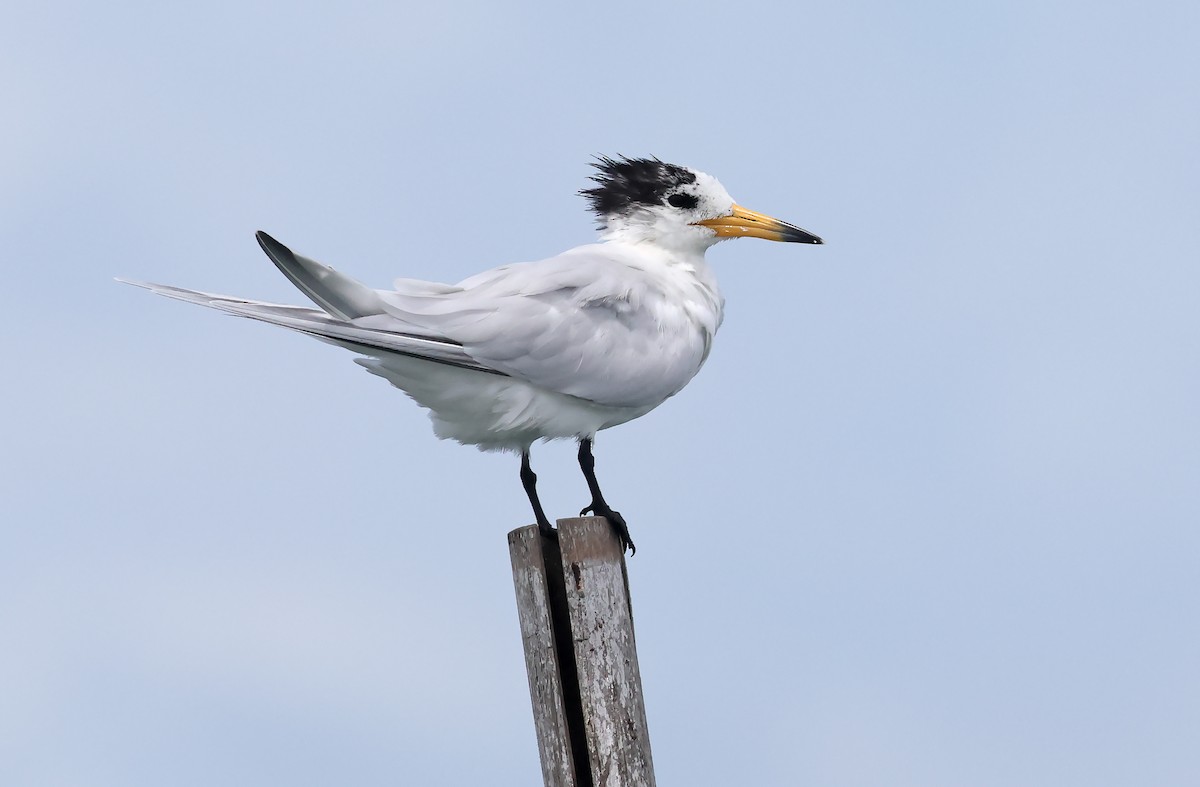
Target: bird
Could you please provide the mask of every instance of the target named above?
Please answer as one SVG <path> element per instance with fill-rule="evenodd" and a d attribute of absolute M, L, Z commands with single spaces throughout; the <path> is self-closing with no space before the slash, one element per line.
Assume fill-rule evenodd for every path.
<path fill-rule="evenodd" d="M 255 234 L 260 247 L 280 270 L 317 308 L 265 302 L 140 281 L 118 279 L 161 295 L 287 328 L 353 351 L 360 366 L 394 385 L 428 411 L 437 437 L 488 450 L 520 454 L 520 478 L 540 532 L 550 539 L 557 536 L 540 503 L 530 457 L 535 442 L 568 438 L 578 442 L 578 461 L 592 498 L 580 512 L 606 518 L 625 552 L 636 553 L 626 519 L 609 505 L 596 479 L 593 443 L 598 432 L 646 415 L 679 392 L 702 369 L 723 319 L 724 301 L 704 253 L 716 243 L 736 237 L 819 245 L 823 239 L 798 227 L 738 205 L 714 176 L 652 157 L 597 156 L 588 187 L 579 191 L 599 222 L 599 239 L 546 259 L 502 265 L 453 284 L 398 278 L 390 291 L 374 289 L 337 270 L 300 255 L 262 231 Z"/>

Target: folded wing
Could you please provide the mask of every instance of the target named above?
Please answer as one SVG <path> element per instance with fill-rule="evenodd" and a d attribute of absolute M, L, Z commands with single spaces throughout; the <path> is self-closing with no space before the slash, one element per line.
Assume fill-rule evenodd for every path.
<path fill-rule="evenodd" d="M 708 350 L 708 336 L 697 339 L 694 331 L 671 333 L 687 323 L 674 300 L 665 297 L 653 280 L 600 246 L 585 246 L 543 261 L 499 267 L 453 285 L 398 279 L 395 291 L 377 291 L 313 260 L 298 255 L 263 232 L 258 234 L 260 245 L 282 273 L 321 308 L 282 305 L 143 282 L 128 282 L 163 295 L 302 332 L 381 359 L 392 353 L 519 379 L 541 389 L 612 407 L 651 408 L 679 390 L 698 370 Z"/>

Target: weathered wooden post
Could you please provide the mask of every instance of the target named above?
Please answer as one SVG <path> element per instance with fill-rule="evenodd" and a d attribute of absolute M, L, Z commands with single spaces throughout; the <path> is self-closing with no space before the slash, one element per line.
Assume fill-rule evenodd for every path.
<path fill-rule="evenodd" d="M 624 554 L 607 521 L 597 516 L 558 520 L 558 542 L 543 538 L 535 525 L 509 532 L 508 538 L 542 771 L 546 787 L 654 787 L 655 783 L 637 658 Z"/>

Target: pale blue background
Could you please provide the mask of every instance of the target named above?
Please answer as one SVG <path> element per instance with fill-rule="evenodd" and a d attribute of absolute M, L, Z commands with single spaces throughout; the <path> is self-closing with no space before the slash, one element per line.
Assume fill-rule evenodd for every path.
<path fill-rule="evenodd" d="M 379 287 L 398 275 L 454 280 L 495 264 L 545 256 L 593 237 L 580 197 L 592 153 L 654 155 L 715 173 L 739 201 L 824 235 L 827 247 L 731 242 L 710 252 L 728 300 L 728 317 L 708 366 L 685 392 L 646 419 L 600 436 L 597 466 L 610 500 L 628 516 L 640 549 L 630 567 L 657 777 L 661 785 L 1194 785 L 1200 783 L 1200 253 L 1200 5 L 1039 1 L 1001 4 L 773 3 L 590 4 L 432 3 L 47 3 L 6 5 L 0 25 L 0 237 L 5 271 L 0 486 L 0 781 L 3 785 L 538 785 L 539 775 L 504 536 L 530 519 L 514 460 L 435 441 L 423 412 L 333 347 L 114 284 L 114 274 L 254 297 L 301 302 L 252 241 L 257 228 Z M 535 454 L 549 512 L 567 517 L 587 500 L 569 445 Z"/>

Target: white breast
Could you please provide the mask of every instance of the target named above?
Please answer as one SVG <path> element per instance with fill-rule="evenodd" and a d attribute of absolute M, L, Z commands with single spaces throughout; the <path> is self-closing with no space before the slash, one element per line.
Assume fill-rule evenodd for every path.
<path fill-rule="evenodd" d="M 431 331 L 457 343 L 472 361 L 501 375 L 462 369 L 428 369 L 425 364 L 387 358 L 365 364 L 430 409 L 439 435 L 488 447 L 513 447 L 540 438 L 584 436 L 642 415 L 682 389 L 703 366 L 722 316 L 722 299 L 702 257 L 667 252 L 651 245 L 612 242 L 576 248 L 547 260 L 503 266 L 436 293 L 403 291 L 380 294 L 390 317 L 402 325 Z"/>

